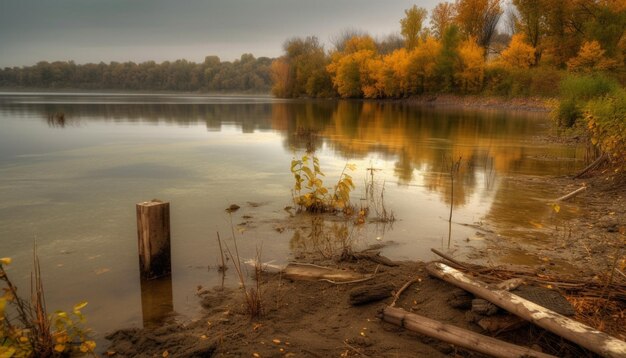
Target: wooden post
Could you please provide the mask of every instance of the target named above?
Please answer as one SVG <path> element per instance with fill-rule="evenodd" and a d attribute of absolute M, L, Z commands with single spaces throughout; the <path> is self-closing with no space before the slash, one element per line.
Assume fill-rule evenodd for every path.
<path fill-rule="evenodd" d="M 171 274 L 170 226 L 169 203 L 154 199 L 150 201 L 136 204 L 137 218 L 138 246 L 140 269 L 140 277 L 143 279 L 152 279 Z"/>

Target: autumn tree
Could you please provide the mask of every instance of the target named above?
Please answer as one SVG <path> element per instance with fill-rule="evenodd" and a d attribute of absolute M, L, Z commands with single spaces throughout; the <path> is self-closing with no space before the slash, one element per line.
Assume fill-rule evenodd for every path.
<path fill-rule="evenodd" d="M 455 67 L 458 60 L 459 59 L 458 46 L 460 42 L 460 37 L 459 28 L 455 25 L 451 25 L 445 31 L 441 41 L 441 49 L 436 60 L 436 74 L 439 85 L 439 90 L 444 91 L 451 91 L 454 87 L 454 79 Z"/>
<path fill-rule="evenodd" d="M 571 59 L 567 62 L 567 66 L 570 71 L 577 72 L 583 72 L 588 73 L 598 71 L 604 71 L 609 70 L 617 66 L 616 61 L 609 59 L 605 57 L 605 52 L 601 47 L 600 43 L 596 41 L 584 42 L 577 56 Z"/>
<path fill-rule="evenodd" d="M 501 54 L 501 59 L 506 67 L 511 68 L 527 69 L 535 63 L 535 49 L 524 41 L 525 35 L 520 33 L 513 36 L 509 45 Z"/>
<path fill-rule="evenodd" d="M 548 9 L 545 8 L 546 4 L 545 0 L 513 0 L 512 2 L 516 9 L 518 14 L 516 24 L 516 30 L 525 34 L 527 40 L 530 45 L 536 48 L 539 44 L 541 36 L 545 33 L 546 21 L 545 17 Z"/>
<path fill-rule="evenodd" d="M 312 36 L 304 38 L 293 38 L 286 41 L 283 47 L 285 52 L 284 56 L 277 60 L 276 64 L 272 66 L 272 75 L 275 80 L 273 91 L 277 96 L 293 98 L 304 96 L 319 97 L 323 97 L 332 95 L 332 86 L 329 74 L 324 68 L 330 63 L 322 45 L 320 45 L 317 38 Z"/>
<path fill-rule="evenodd" d="M 503 12 L 499 2 L 502 0 L 456 0 L 455 6 L 456 8 L 456 14 L 455 21 L 458 25 L 462 33 L 467 37 L 472 37 L 476 38 L 479 45 L 487 50 L 495 31 L 499 20 Z"/>
<path fill-rule="evenodd" d="M 436 78 L 438 66 L 437 61 L 440 55 L 442 48 L 441 42 L 433 37 L 428 37 L 424 40 L 421 40 L 416 48 L 412 50 L 409 54 L 407 73 L 408 79 L 408 93 L 413 94 L 417 94 L 437 90 L 438 84 Z"/>
<path fill-rule="evenodd" d="M 484 77 L 485 64 L 484 49 L 480 47 L 474 38 L 470 37 L 461 43 L 458 50 L 459 58 L 455 67 L 455 79 L 458 87 L 463 93 L 476 92 L 481 89 Z"/>
<path fill-rule="evenodd" d="M 454 21 L 456 15 L 455 6 L 453 3 L 447 2 L 443 2 L 436 5 L 431 12 L 430 22 L 431 26 L 432 33 L 436 38 L 441 39 L 445 31 Z"/>
<path fill-rule="evenodd" d="M 410 50 L 414 48 L 417 44 L 418 38 L 419 40 L 419 35 L 422 29 L 423 23 L 427 15 L 427 11 L 423 8 L 414 5 L 410 8 L 405 10 L 405 17 L 400 20 L 401 29 L 401 33 L 405 40 L 406 48 Z"/>
<path fill-rule="evenodd" d="M 355 36 L 346 42 L 343 51 L 337 51 L 332 54 L 330 63 L 325 69 L 330 73 L 333 85 L 341 97 L 348 98 L 362 97 L 366 92 L 370 98 L 375 96 L 377 91 L 375 86 L 376 84 L 372 71 L 373 67 L 369 62 L 377 60 L 377 51 L 375 42 L 371 37 L 367 36 Z"/>

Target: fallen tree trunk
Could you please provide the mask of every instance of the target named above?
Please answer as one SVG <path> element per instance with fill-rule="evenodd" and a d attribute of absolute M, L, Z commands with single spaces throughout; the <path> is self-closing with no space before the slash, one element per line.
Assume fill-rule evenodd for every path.
<path fill-rule="evenodd" d="M 530 357 L 545 358 L 554 356 L 543 353 L 524 347 L 519 346 L 454 326 L 447 324 L 405 311 L 405 310 L 392 307 L 386 307 L 383 311 L 383 320 L 390 323 L 400 326 L 412 331 L 422 334 L 462 347 L 475 351 L 497 357 L 511 358 L 514 357 Z"/>
<path fill-rule="evenodd" d="M 392 291 L 394 290 L 394 286 L 388 283 L 381 283 L 383 284 L 369 285 L 362 286 L 352 289 L 349 293 L 349 301 L 351 305 L 360 305 L 381 300 L 392 296 Z"/>
<path fill-rule="evenodd" d="M 434 276 L 459 287 L 477 296 L 487 300 L 504 309 L 547 330 L 605 357 L 626 357 L 626 342 L 619 340 L 593 328 L 559 314 L 507 291 L 491 289 L 488 285 L 444 264 L 438 263 L 430 263 L 426 268 L 428 272 Z"/>
<path fill-rule="evenodd" d="M 602 154 L 601 156 L 592 163 L 585 168 L 575 176 L 572 178 L 577 179 L 581 177 L 590 171 L 594 169 L 608 159 L 608 157 L 606 154 Z"/>

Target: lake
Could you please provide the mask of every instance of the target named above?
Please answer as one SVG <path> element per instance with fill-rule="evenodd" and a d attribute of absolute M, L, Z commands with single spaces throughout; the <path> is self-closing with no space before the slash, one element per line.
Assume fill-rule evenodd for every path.
<path fill-rule="evenodd" d="M 364 203 L 366 180 L 373 182 L 379 194 L 384 188 L 384 205 L 398 219 L 391 224 L 371 223 L 349 227 L 337 220 L 327 226 L 348 235 L 355 248 L 386 242 L 383 255 L 395 260 L 433 260 L 430 248 L 451 249 L 462 257 L 485 244 L 479 232 L 483 224 L 497 231 L 506 240 L 541 242 L 549 238 L 538 227 L 550 225 L 552 216 L 544 199 L 554 196 L 554 189 L 538 184 L 530 190 L 516 186 L 514 179 L 520 176 L 555 176 L 573 173 L 583 165 L 584 149 L 532 140 L 550 131 L 548 114 L 489 110 L 473 111 L 434 108 L 390 102 L 315 100 L 288 101 L 259 96 L 224 96 L 87 93 L 0 93 L 0 257 L 13 257 L 8 273 L 27 296 L 35 242 L 41 262 L 49 310 L 70 310 L 72 305 L 86 299 L 88 323 L 95 331 L 102 350 L 104 333 L 116 328 L 141 326 L 150 310 L 144 298 L 143 312 L 138 262 L 135 204 L 155 198 L 171 202 L 172 280 L 153 309 L 170 308 L 190 319 L 200 310 L 195 293 L 198 286 L 211 287 L 221 284 L 222 276 L 218 272 L 219 254 L 216 232 L 231 246 L 234 231 L 242 259 L 253 258 L 260 249 L 262 260 L 282 264 L 311 249 L 325 250 L 312 242 L 310 230 L 314 218 L 291 210 L 294 179 L 290 171 L 291 160 L 310 150 L 319 160 L 325 186 L 333 187 L 347 164 L 355 164 L 352 203 L 359 207 Z M 236 287 L 235 271 L 228 269 L 224 284 Z M 460 163 L 452 191 L 450 169 L 455 161 Z M 497 262 L 520 262 L 520 257 L 493 258 Z M 233 203 L 242 207 L 231 215 L 224 210 Z M 448 223 L 451 201 L 454 205 L 451 232 Z M 531 254 L 520 252 L 527 262 L 534 262 Z"/>

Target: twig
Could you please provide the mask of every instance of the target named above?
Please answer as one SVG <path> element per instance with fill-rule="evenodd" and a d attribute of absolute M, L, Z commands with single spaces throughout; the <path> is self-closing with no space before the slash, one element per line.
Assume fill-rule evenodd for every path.
<path fill-rule="evenodd" d="M 221 264 L 220 268 L 223 273 L 225 272 L 227 268 L 225 264 L 225 260 L 222 246 L 220 236 L 218 231 L 217 233 L 217 239 L 219 246 L 221 258 Z"/>
<path fill-rule="evenodd" d="M 581 192 L 587 189 L 587 188 L 588 187 L 584 186 L 571 192 L 565 195 L 554 200 L 555 202 L 564 201 L 570 198 L 575 196 Z"/>
<path fill-rule="evenodd" d="M 464 269 L 469 269 L 468 265 L 462 262 L 455 259 L 450 256 L 439 251 L 437 249 L 431 248 L 431 251 L 437 255 L 443 258 Z"/>
<path fill-rule="evenodd" d="M 358 354 L 365 357 L 369 357 L 370 356 L 361 352 L 356 348 L 347 343 L 348 342 L 344 340 L 344 342 L 343 343 L 349 348 Z"/>
<path fill-rule="evenodd" d="M 413 279 L 404 284 L 394 295 L 394 299 L 390 305 L 390 307 L 394 307 L 401 294 L 409 287 L 414 283 L 419 282 L 421 278 L 417 277 Z"/>
<path fill-rule="evenodd" d="M 592 163 L 585 168 L 572 178 L 577 179 L 579 178 L 598 166 L 604 162 L 607 158 L 606 154 L 603 153 L 601 156 Z"/>

